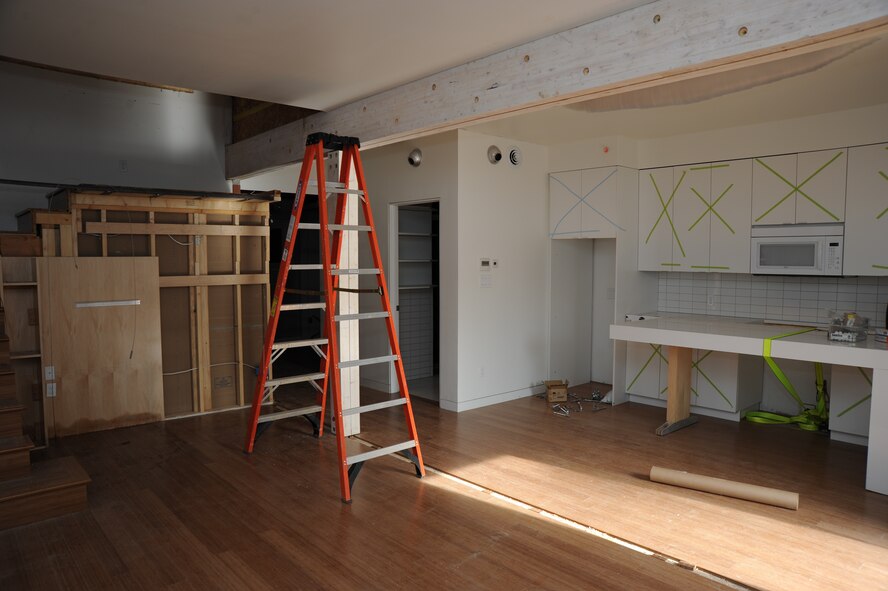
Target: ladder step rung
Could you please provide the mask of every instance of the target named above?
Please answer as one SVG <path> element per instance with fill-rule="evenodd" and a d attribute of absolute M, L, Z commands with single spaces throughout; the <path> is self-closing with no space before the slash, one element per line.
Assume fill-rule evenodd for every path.
<path fill-rule="evenodd" d="M 328 229 L 331 230 L 356 231 L 371 231 L 371 227 L 368 225 L 348 225 L 332 224 L 328 224 Z"/>
<path fill-rule="evenodd" d="M 326 193 L 346 193 L 351 194 L 364 195 L 364 190 L 346 188 L 342 183 L 336 182 L 325 182 Z M 308 187 L 312 187 L 317 188 L 318 184 L 317 181 L 309 181 Z"/>
<path fill-rule="evenodd" d="M 346 409 L 342 411 L 343 416 L 349 416 L 382 409 L 406 404 L 406 398 L 399 398 L 395 399 L 389 400 L 383 402 Z"/>
<path fill-rule="evenodd" d="M 335 275 L 377 275 L 380 273 L 379 269 L 373 268 L 366 268 L 364 269 L 340 269 L 332 270 L 330 274 Z"/>
<path fill-rule="evenodd" d="M 295 271 L 318 270 L 323 270 L 323 264 L 291 264 L 289 269 Z"/>
<path fill-rule="evenodd" d="M 302 230 L 320 230 L 320 223 L 307 223 L 301 222 L 297 224 L 297 229 Z"/>
<path fill-rule="evenodd" d="M 317 339 L 297 340 L 291 341 L 277 342 L 273 343 L 272 348 L 274 350 L 307 347 L 315 345 L 326 345 L 329 341 L 325 338 L 321 338 Z"/>
<path fill-rule="evenodd" d="M 342 321 L 359 320 L 378 318 L 385 318 L 389 317 L 389 312 L 382 311 L 384 312 L 374 312 L 353 314 L 337 315 L 333 318 L 338 322 Z"/>
<path fill-rule="evenodd" d="M 382 456 L 412 448 L 416 446 L 416 442 L 412 440 L 405 442 L 348 457 L 346 461 L 347 465 L 350 465 L 365 461 Z"/>
<path fill-rule="evenodd" d="M 314 302 L 310 303 L 290 304 L 282 304 L 280 307 L 281 311 L 307 310 L 314 309 L 325 309 L 326 304 L 323 302 Z"/>
<path fill-rule="evenodd" d="M 322 410 L 321 406 L 316 405 L 306 407 L 274 412 L 260 415 L 257 422 L 261 423 L 268 422 L 292 417 L 301 416 L 318 413 Z"/>
<path fill-rule="evenodd" d="M 394 361 L 398 359 L 398 355 L 387 355 L 378 357 L 346 361 L 340 362 L 338 365 L 340 369 L 383 363 Z"/>
<path fill-rule="evenodd" d="M 314 373 L 270 379 L 266 380 L 266 387 L 279 386 L 287 384 L 296 383 L 319 380 L 324 378 L 326 374 L 320 372 Z"/>

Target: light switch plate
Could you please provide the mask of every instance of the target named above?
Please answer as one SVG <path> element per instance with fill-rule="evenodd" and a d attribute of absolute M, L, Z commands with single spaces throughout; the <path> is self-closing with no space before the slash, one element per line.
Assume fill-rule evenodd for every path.
<path fill-rule="evenodd" d="M 54 383 L 47 383 L 46 386 L 46 394 L 47 398 L 51 398 L 56 397 L 56 384 Z"/>
<path fill-rule="evenodd" d="M 45 366 L 44 371 L 45 372 L 44 379 L 46 381 L 55 381 L 55 375 L 54 366 Z"/>

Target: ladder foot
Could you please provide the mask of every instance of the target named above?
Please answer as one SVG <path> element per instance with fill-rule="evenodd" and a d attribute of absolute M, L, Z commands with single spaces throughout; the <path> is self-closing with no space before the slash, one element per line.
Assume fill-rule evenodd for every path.
<path fill-rule="evenodd" d="M 312 427 L 313 431 L 313 436 L 319 439 L 320 435 L 319 413 L 308 415 L 303 415 L 305 419 L 309 422 Z"/>
<path fill-rule="evenodd" d="M 423 474 L 419 464 L 418 458 L 415 454 L 408 450 L 405 450 L 401 452 L 403 456 L 412 462 L 414 466 L 415 470 L 415 474 L 417 478 L 422 478 Z"/>

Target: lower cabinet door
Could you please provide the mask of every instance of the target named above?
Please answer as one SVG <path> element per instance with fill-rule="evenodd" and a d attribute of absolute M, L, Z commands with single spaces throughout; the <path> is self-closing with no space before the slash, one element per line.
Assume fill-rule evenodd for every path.
<path fill-rule="evenodd" d="M 737 407 L 738 362 L 739 354 L 699 350 L 695 350 L 694 355 L 694 373 L 693 380 L 696 384 L 696 392 L 692 394 L 692 404 L 701 407 L 730 412 L 737 412 Z"/>
<path fill-rule="evenodd" d="M 867 437 L 869 428 L 872 370 L 860 368 L 834 365 L 832 369 L 829 389 L 830 399 L 829 428 L 833 431 Z"/>
<path fill-rule="evenodd" d="M 645 343 L 627 342 L 626 376 L 627 392 L 634 395 L 655 398 L 659 397 L 660 389 L 661 355 L 665 358 L 665 347 Z"/>

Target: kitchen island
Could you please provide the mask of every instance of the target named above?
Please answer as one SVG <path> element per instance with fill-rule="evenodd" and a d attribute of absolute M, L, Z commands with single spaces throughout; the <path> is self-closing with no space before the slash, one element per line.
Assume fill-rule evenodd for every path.
<path fill-rule="evenodd" d="M 806 361 L 873 369 L 868 456 L 867 460 L 866 489 L 888 495 L 888 430 L 878 427 L 888 421 L 888 345 L 874 341 L 871 337 L 860 343 L 837 343 L 828 341 L 826 331 L 818 330 L 799 333 L 805 329 L 797 326 L 764 323 L 758 320 L 687 314 L 652 317 L 636 321 L 626 321 L 610 325 L 610 337 L 615 340 L 663 345 L 669 348 L 669 373 L 666 422 L 657 432 L 664 435 L 692 423 L 694 419 L 690 415 L 690 397 L 691 349 L 699 349 L 762 356 L 769 342 L 771 358 Z"/>

